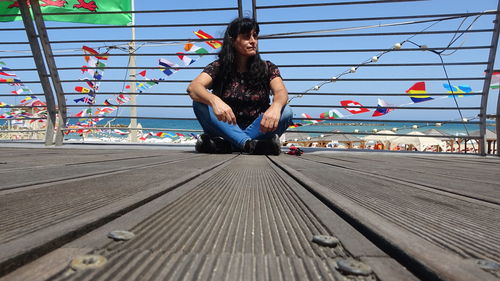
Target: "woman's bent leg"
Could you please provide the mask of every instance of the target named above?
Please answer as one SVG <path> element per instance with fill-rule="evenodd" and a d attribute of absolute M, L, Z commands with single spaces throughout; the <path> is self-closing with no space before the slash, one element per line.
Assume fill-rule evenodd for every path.
<path fill-rule="evenodd" d="M 205 133 L 213 137 L 218 136 L 222 137 L 230 142 L 235 148 L 242 149 L 246 141 L 251 139 L 238 125 L 234 125 L 223 122 L 218 120 L 214 113 L 212 108 L 205 104 L 194 101 L 193 104 L 193 109 L 197 118 Z"/>
<path fill-rule="evenodd" d="M 256 140 L 265 139 L 271 139 L 275 134 L 280 136 L 284 133 L 291 123 L 293 117 L 293 113 L 290 107 L 287 105 L 283 107 L 277 129 L 271 132 L 263 133 L 260 129 L 260 124 L 264 115 L 261 115 L 255 119 L 253 123 L 248 126 L 244 131 L 251 139 L 258 139 Z"/>

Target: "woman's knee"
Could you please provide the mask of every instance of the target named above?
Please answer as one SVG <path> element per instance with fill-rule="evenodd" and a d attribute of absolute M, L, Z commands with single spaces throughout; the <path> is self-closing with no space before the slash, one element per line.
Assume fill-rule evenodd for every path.
<path fill-rule="evenodd" d="M 282 111 L 281 118 L 283 120 L 288 120 L 290 121 L 293 117 L 293 112 L 290 106 L 286 104 Z"/>
<path fill-rule="evenodd" d="M 193 101 L 193 109 L 194 111 L 198 111 L 206 109 L 207 105 L 199 102 Z"/>
<path fill-rule="evenodd" d="M 193 101 L 193 110 L 197 118 L 199 119 L 200 117 L 209 115 L 209 109 L 207 105 L 199 102 Z"/>

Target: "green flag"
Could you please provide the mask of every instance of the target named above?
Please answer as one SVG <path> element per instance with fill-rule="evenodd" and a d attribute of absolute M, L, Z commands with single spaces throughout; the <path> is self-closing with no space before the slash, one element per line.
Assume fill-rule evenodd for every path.
<path fill-rule="evenodd" d="M 67 15 L 43 15 L 44 20 L 49 21 L 75 22 L 95 24 L 120 25 L 129 25 L 132 21 L 132 17 L 131 13 L 126 13 L 96 14 L 93 12 L 110 12 L 131 11 L 132 7 L 131 0 L 44 0 L 39 0 L 42 13 L 71 13 Z M 4 22 L 22 20 L 20 13 L 18 0 L 6 1 L 0 1 L 0 22 Z M 83 14 L 70 14 L 72 13 L 85 13 Z"/>

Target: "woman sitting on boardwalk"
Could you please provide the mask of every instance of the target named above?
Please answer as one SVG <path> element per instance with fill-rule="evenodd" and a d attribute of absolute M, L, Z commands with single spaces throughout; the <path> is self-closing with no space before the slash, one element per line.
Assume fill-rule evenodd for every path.
<path fill-rule="evenodd" d="M 281 148 L 279 137 L 287 128 L 291 122 L 292 116 L 292 110 L 287 105 L 288 93 L 284 85 L 278 67 L 269 61 L 262 60 L 258 52 L 258 40 L 259 28 L 258 24 L 254 19 L 246 18 L 237 18 L 228 25 L 224 37 L 223 45 L 217 60 L 207 65 L 200 75 L 195 78 L 188 87 L 187 92 L 193 100 L 193 110 L 204 131 L 196 145 L 196 151 L 206 153 L 231 153 L 236 150 L 251 154 L 280 154 Z M 273 95 L 273 101 L 270 105 L 270 90 Z"/>

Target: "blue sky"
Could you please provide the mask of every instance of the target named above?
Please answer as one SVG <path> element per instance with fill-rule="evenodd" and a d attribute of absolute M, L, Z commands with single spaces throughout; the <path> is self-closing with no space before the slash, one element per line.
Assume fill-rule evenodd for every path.
<path fill-rule="evenodd" d="M 329 6 L 321 7 L 260 10 L 257 15 L 258 22 L 310 19 L 355 18 L 472 12 L 496 9 L 497 1 L 490 0 L 478 1 L 434 1 L 369 5 Z M 168 46 L 149 42 L 139 49 L 138 54 L 154 54 L 175 53 L 181 51 L 185 40 L 196 38 L 192 31 L 202 29 L 217 38 L 223 34 L 225 26 L 200 27 L 199 23 L 227 23 L 237 16 L 236 11 L 171 13 L 136 14 L 136 24 L 163 24 L 188 23 L 194 26 L 171 28 L 136 28 L 137 39 L 161 39 L 175 44 Z M 417 81 L 376 82 L 364 81 L 339 81 L 322 87 L 317 93 L 330 93 L 349 92 L 354 96 L 306 96 L 292 100 L 292 105 L 324 105 L 324 108 L 294 108 L 296 118 L 304 111 L 315 117 L 346 99 L 355 100 L 367 106 L 377 106 L 377 96 L 361 97 L 355 93 L 380 93 L 380 98 L 391 104 L 398 105 L 410 103 L 410 98 L 403 96 L 382 96 L 388 93 L 402 93 Z M 260 41 L 260 51 L 351 49 L 380 49 L 391 48 L 393 44 L 405 40 L 409 35 L 392 36 L 303 38 L 299 39 L 269 39 Z M 263 58 L 279 65 L 302 64 L 350 64 L 354 66 L 374 56 L 378 52 L 357 52 L 353 53 L 287 54 L 262 54 Z M 343 76 L 348 79 L 407 77 L 429 78 L 434 77 L 445 77 L 441 66 L 425 67 L 361 67 L 354 73 Z M 403 22 L 408 20 L 387 20 L 380 21 L 336 22 L 316 24 L 261 24 L 261 35 L 289 32 L 321 30 Z M 49 36 L 52 41 L 64 40 L 129 39 L 131 33 L 129 28 L 111 28 L 107 29 L 50 30 Z M 236 6 L 238 1 L 200 1 L 184 0 L 170 4 L 166 1 L 136 1 L 135 10 L 208 8 Z M 408 110 L 398 109 L 383 117 L 387 119 L 420 120 L 454 120 L 460 117 L 456 110 Z M 346 71 L 347 67 L 296 68 L 280 67 L 284 79 L 306 78 L 325 79 Z M 400 51 L 386 54 L 377 63 L 416 63 L 420 62 L 439 63 L 439 57 L 431 52 L 416 51 L 412 52 Z M 191 102 L 188 96 L 155 96 L 143 94 L 138 97 L 138 104 L 157 105 L 187 105 Z M 431 23 L 416 24 L 390 27 L 381 27 L 327 34 L 398 32 L 416 32 L 429 27 Z M 446 62 L 487 61 L 488 49 L 459 51 L 443 57 Z M 184 117 L 194 117 L 190 109 L 155 108 L 139 109 L 139 116 Z M 451 66 L 446 67 L 449 77 L 482 77 L 485 65 Z M 411 39 L 417 43 L 431 48 L 445 46 L 451 38 L 451 34 L 439 35 L 418 35 Z M 479 46 L 490 45 L 491 33 L 472 33 L 462 37 L 454 46 Z M 200 69 L 181 70 L 167 78 L 158 70 L 148 70 L 148 78 L 164 77 L 168 80 L 190 80 L 200 73 Z M 160 57 L 182 64 L 176 56 L 156 55 L 137 57 L 137 66 L 156 67 Z M 167 82 L 148 90 L 148 93 L 172 92 L 183 93 L 188 83 L 171 83 Z M 322 81 L 285 81 L 289 92 L 302 92 Z M 83 43 L 52 44 L 56 54 L 77 54 Z M 82 57 L 63 57 L 56 60 L 58 67 L 80 67 L 85 63 Z M 456 30 L 462 20 L 457 19 L 440 22 L 428 30 Z M 34 67 L 32 59 L 3 59 L 10 68 Z M 21 31 L 3 31 L 2 41 L 26 41 L 26 35 Z M 455 107 L 453 99 L 447 98 L 412 106 L 439 107 Z M 474 24 L 473 29 L 488 29 L 493 27 L 493 16 L 483 16 Z M 2 45 L 3 56 L 22 55 L 8 50 L 29 50 L 28 45 Z M 84 77 L 79 70 L 60 71 L 62 80 L 76 80 Z M 426 81 L 428 93 L 446 93 L 440 81 Z M 101 92 L 118 92 L 122 90 L 123 83 L 101 83 Z M 460 105 L 475 107 L 480 105 L 480 96 L 457 99 Z M 126 74 L 124 70 L 106 70 L 103 79 L 123 79 Z M 468 84 L 475 91 L 482 91 L 482 81 L 470 80 L 451 81 L 457 85 Z M 126 57 L 110 57 L 107 66 L 126 66 Z M 491 91 L 488 112 L 492 115 L 496 110 L 497 91 Z M 22 80 L 39 80 L 34 72 L 16 72 Z M 215 56 L 205 56 L 191 66 L 202 67 L 214 60 Z M 48 22 L 47 26 L 86 26 L 82 24 Z M 13 103 L 22 99 L 18 97 L 1 97 L 0 102 Z M 251 1 L 244 1 L 244 15 L 251 15 Z M 84 83 L 64 83 L 64 90 L 70 92 L 76 86 Z M 283 4 L 302 3 L 306 1 L 273 1 L 272 4 Z M 350 117 L 376 120 L 369 113 Z M 9 93 L 13 87 L 0 85 L 0 93 Z M 5 28 L 21 26 L 20 22 L 2 24 Z M 92 47 L 101 47 L 112 43 L 85 43 Z M 35 93 L 42 93 L 39 85 L 29 84 Z M 476 116 L 477 111 L 463 111 L 466 117 Z M 75 104 L 72 100 L 80 96 L 67 96 L 68 104 Z M 77 113 L 82 108 L 70 108 L 70 113 Z M 128 115 L 128 110 L 121 109 L 119 115 Z M 99 96 L 97 102 L 102 103 L 107 96 Z M 465 22 L 464 27 L 473 22 L 471 18 Z M 213 51 L 203 43 L 196 44 Z M 112 50 L 115 54 L 125 53 L 118 50 Z M 260 1 L 264 5 L 269 5 L 268 1 Z M 185 39 L 173 43 L 172 39 Z M 402 49 L 414 47 L 408 44 Z M 347 116 L 347 111 L 338 109 Z M 331 1 L 313 1 L 318 3 Z"/>

